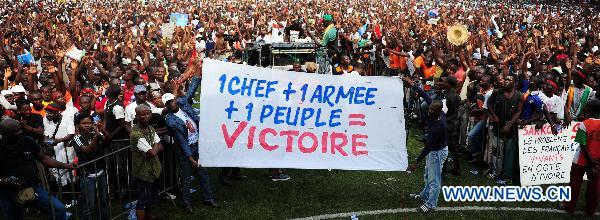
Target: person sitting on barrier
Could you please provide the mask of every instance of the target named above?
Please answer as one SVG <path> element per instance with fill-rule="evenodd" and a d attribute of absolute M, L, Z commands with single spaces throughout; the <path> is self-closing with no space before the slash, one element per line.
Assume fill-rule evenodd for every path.
<path fill-rule="evenodd" d="M 0 176 L 0 206 L 4 219 L 16 220 L 23 219 L 24 207 L 34 207 L 47 214 L 52 215 L 52 219 L 61 220 L 67 219 L 67 211 L 65 207 L 62 203 L 43 188 L 39 182 L 38 173 L 37 161 L 49 168 L 70 169 L 74 169 L 75 165 L 62 163 L 50 157 L 42 152 L 40 145 L 30 137 L 23 135 L 20 123 L 13 119 L 5 119 L 0 122 L 0 133 L 2 137 L 0 141 Z"/>
<path fill-rule="evenodd" d="M 145 105 L 138 105 L 136 109 L 135 123 L 132 129 L 130 136 L 132 167 L 132 174 L 138 191 L 138 195 L 136 209 L 137 220 L 155 219 L 155 217 L 151 212 L 151 206 L 155 205 L 158 201 L 157 180 L 160 176 L 162 171 L 161 163 L 159 159 L 158 154 L 163 148 L 159 137 L 150 125 L 151 111 L 149 107 Z"/>
<path fill-rule="evenodd" d="M 80 181 L 80 185 L 83 197 L 83 219 L 97 219 L 94 217 L 96 198 L 98 194 L 98 205 L 101 211 L 95 216 L 99 219 L 109 219 L 108 204 L 107 196 L 108 192 L 107 185 L 107 177 L 105 169 L 105 162 L 102 158 L 102 154 L 101 143 L 104 138 L 101 132 L 99 132 L 101 124 L 94 124 L 94 117 L 88 113 L 81 113 L 75 116 L 75 121 L 79 134 L 75 135 L 71 144 L 77 155 L 79 164 L 84 165 L 79 167 Z"/>

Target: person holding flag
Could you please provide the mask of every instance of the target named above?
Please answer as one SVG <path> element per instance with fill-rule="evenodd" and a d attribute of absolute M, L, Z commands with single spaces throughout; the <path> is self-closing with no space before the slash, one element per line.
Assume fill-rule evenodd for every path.
<path fill-rule="evenodd" d="M 575 142 L 580 144 L 578 151 L 576 151 L 571 169 L 570 185 L 572 192 L 572 199 L 564 205 L 564 209 L 569 213 L 574 213 L 578 199 L 583 179 L 585 173 L 588 177 L 587 189 L 585 194 L 586 200 L 584 211 L 588 216 L 594 216 L 600 197 L 600 100 L 591 100 L 588 104 L 584 113 L 589 118 L 580 123 L 576 135 Z"/>

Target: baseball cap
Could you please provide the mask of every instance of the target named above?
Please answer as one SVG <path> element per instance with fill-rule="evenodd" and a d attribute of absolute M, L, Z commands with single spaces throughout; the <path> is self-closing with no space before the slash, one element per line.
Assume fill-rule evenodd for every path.
<path fill-rule="evenodd" d="M 134 88 L 134 94 L 137 94 L 143 92 L 147 92 L 146 87 L 142 85 L 136 85 Z"/>
<path fill-rule="evenodd" d="M 61 112 L 63 110 L 61 106 L 55 103 L 52 103 L 48 104 L 45 108 L 45 110 L 50 111 Z"/>
<path fill-rule="evenodd" d="M 2 90 L 1 93 L 2 96 L 11 95 L 13 95 L 13 93 L 9 90 Z"/>
<path fill-rule="evenodd" d="M 82 89 L 81 92 L 82 93 L 94 93 L 94 89 L 90 87 L 86 87 Z"/>
<path fill-rule="evenodd" d="M 175 98 L 175 96 L 171 93 L 166 93 L 162 96 L 161 100 L 162 98 L 163 103 L 165 103 L 165 105 L 168 101 L 176 99 Z"/>
<path fill-rule="evenodd" d="M 14 86 L 9 90 L 13 93 L 25 93 L 26 91 L 23 86 L 19 85 L 16 85 Z"/>
<path fill-rule="evenodd" d="M 160 91 L 160 87 L 159 84 L 155 83 L 150 83 L 149 86 L 151 91 L 158 91 L 156 90 Z"/>

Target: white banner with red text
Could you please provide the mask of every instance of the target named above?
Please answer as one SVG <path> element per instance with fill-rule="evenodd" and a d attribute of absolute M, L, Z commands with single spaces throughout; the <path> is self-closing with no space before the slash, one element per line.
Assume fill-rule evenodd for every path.
<path fill-rule="evenodd" d="M 521 185 L 525 186 L 549 184 L 569 183 L 570 179 L 571 164 L 572 164 L 575 151 L 579 148 L 579 144 L 574 141 L 579 122 L 572 122 L 568 128 L 561 129 L 557 135 L 553 135 L 549 124 L 544 124 L 541 129 L 535 129 L 535 125 L 529 125 L 519 130 L 519 151 L 520 177 Z"/>
<path fill-rule="evenodd" d="M 199 163 L 206 167 L 285 168 L 402 171 L 407 168 L 406 134 L 403 107 L 403 86 L 400 78 L 323 75 L 293 72 L 255 67 L 205 59 L 203 66 L 203 78 L 201 84 L 199 137 Z"/>

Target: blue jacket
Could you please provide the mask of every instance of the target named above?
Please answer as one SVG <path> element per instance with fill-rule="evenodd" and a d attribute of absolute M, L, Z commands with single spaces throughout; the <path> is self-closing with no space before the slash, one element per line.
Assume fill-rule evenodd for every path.
<path fill-rule="evenodd" d="M 180 146 L 181 151 L 186 158 L 190 156 L 198 157 L 197 152 L 197 146 L 190 147 L 188 144 L 188 130 L 186 125 L 184 121 L 178 117 L 172 112 L 169 112 L 165 117 L 166 125 L 170 135 L 174 138 L 176 143 Z M 177 98 L 176 100 L 179 106 L 180 110 L 184 111 L 198 126 L 199 124 L 199 116 L 195 114 L 194 110 L 192 106 L 193 98 L 199 86 L 200 86 L 201 78 L 196 76 L 192 78 L 191 84 L 186 92 L 185 96 Z"/>

